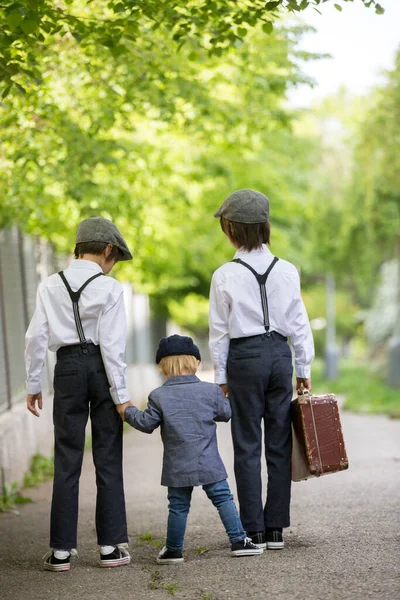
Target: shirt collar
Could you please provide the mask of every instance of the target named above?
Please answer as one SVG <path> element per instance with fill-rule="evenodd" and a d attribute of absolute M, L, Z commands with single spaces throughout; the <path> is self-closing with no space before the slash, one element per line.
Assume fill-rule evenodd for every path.
<path fill-rule="evenodd" d="M 263 244 L 261 249 L 257 249 L 250 251 L 250 252 L 244 249 L 238 249 L 235 254 L 234 259 L 250 255 L 256 254 L 260 255 L 263 254 L 268 255 L 272 255 L 271 251 L 269 249 L 266 245 L 267 244 Z"/>
<path fill-rule="evenodd" d="M 89 260 L 79 259 L 73 259 L 70 264 L 70 268 L 75 269 L 80 269 L 91 270 L 97 273 L 103 273 L 103 271 L 99 264 Z"/>
<path fill-rule="evenodd" d="M 167 380 L 163 385 L 167 386 L 168 385 L 184 384 L 189 383 L 196 383 L 200 382 L 199 378 L 196 375 L 192 374 L 190 375 L 180 375 L 174 376 Z"/>

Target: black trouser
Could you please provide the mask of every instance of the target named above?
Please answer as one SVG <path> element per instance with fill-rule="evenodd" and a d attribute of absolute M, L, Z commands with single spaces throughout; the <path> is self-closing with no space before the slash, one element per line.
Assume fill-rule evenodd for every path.
<path fill-rule="evenodd" d="M 267 527 L 288 527 L 290 523 L 291 461 L 292 440 L 291 435 L 292 363 L 292 358 L 290 348 L 285 338 L 273 331 L 269 338 L 266 334 L 245 338 L 231 339 L 228 361 L 228 380 L 232 411 L 232 434 L 234 449 L 234 463 L 241 519 L 246 532 L 262 532 Z M 268 485 L 267 498 L 264 508 L 262 498 L 261 464 L 262 434 L 261 424 L 264 420 L 265 438 L 265 451 L 268 473 Z"/>
<path fill-rule="evenodd" d="M 63 347 L 57 353 L 54 381 L 54 402 L 53 417 L 55 437 L 54 463 L 55 467 L 51 516 L 50 547 L 57 549 L 69 549 L 77 547 L 77 531 L 79 483 L 85 443 L 85 428 L 90 410 L 92 433 L 92 446 L 93 458 L 96 471 L 97 496 L 96 511 L 96 531 L 99 545 L 114 545 L 128 541 L 123 483 L 122 458 L 122 422 L 116 411 L 109 391 L 109 387 L 99 347 L 88 343 L 86 353 L 81 345 Z"/>

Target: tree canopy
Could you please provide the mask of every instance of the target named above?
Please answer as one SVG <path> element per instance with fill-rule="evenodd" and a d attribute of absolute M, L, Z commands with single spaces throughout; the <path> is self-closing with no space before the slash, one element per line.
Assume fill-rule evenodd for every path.
<path fill-rule="evenodd" d="M 114 56 L 124 56 L 126 61 L 137 55 L 136 46 L 145 38 L 150 43 L 155 32 L 161 32 L 163 37 L 174 42 L 176 51 L 184 45 L 191 47 L 194 61 L 198 49 L 204 49 L 211 55 L 219 56 L 226 50 L 242 40 L 251 28 L 260 25 L 266 34 L 271 34 L 275 21 L 283 11 L 297 13 L 310 8 L 318 9 L 324 2 L 332 2 L 338 10 L 342 10 L 343 3 L 355 0 L 277 0 L 273 1 L 257 0 L 196 0 L 171 2 L 167 0 L 67 0 L 55 3 L 51 0 L 2 0 L 0 6 L 0 79 L 3 83 L 2 93 L 4 98 L 14 86 L 22 92 L 29 87 L 39 85 L 46 77 L 46 68 L 51 67 L 54 42 L 80 45 L 83 53 L 92 54 L 95 48 L 101 52 L 104 47 Z M 380 14 L 385 11 L 376 0 L 356 0 Z"/>
<path fill-rule="evenodd" d="M 313 57 L 297 49 L 303 27 L 281 25 L 267 38 L 259 24 L 249 31 L 245 40 L 219 57 L 198 46 L 195 62 L 192 55 L 193 48 L 187 45 L 177 54 L 175 42 L 158 30 L 152 32 L 151 39 L 138 39 L 128 63 L 124 54 L 110 54 L 107 47 L 90 47 L 82 54 L 81 46 L 68 38 L 49 46 L 47 55 L 52 64 L 43 83 L 21 94 L 13 88 L 0 109 L 2 140 L 0 151 L 0 227 L 17 223 L 27 231 L 45 236 L 66 252 L 73 248 L 74 230 L 80 219 L 98 214 L 114 219 L 134 249 L 134 262 L 122 266 L 125 276 L 153 296 L 160 311 L 166 311 L 168 302 L 191 292 L 207 296 L 210 274 L 231 252 L 212 216 L 222 200 L 234 187 L 257 186 L 279 200 L 274 211 L 275 239 L 282 251 L 296 252 L 289 243 L 288 227 L 295 225 L 301 212 L 300 196 L 306 185 L 306 177 L 301 170 L 312 155 L 311 142 L 295 137 L 291 131 L 292 114 L 285 106 L 285 94 L 289 88 L 306 81 L 298 64 Z"/>

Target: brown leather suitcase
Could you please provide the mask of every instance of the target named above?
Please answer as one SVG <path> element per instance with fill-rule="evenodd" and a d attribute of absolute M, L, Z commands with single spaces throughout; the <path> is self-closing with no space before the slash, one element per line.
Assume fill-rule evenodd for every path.
<path fill-rule="evenodd" d="M 292 464 L 292 481 L 299 481 L 347 469 L 349 465 L 342 430 L 338 406 L 335 395 L 330 394 L 315 396 L 306 392 L 292 401 L 292 423 L 293 441 Z"/>

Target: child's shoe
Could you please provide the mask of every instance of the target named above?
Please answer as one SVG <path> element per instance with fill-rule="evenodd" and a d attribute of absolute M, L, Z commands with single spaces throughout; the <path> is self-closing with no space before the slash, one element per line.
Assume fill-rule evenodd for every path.
<path fill-rule="evenodd" d="M 171 564 L 180 563 L 184 561 L 183 555 L 181 550 L 170 550 L 165 545 L 160 552 L 156 560 L 160 564 Z"/>
<path fill-rule="evenodd" d="M 267 549 L 273 550 L 277 550 L 285 548 L 284 547 L 284 543 L 283 536 L 281 531 L 277 531 L 273 530 L 275 531 L 267 531 L 266 534 L 266 539 Z"/>
<path fill-rule="evenodd" d="M 263 549 L 258 547 L 257 545 L 252 542 L 250 538 L 246 537 L 245 539 L 231 544 L 231 555 L 235 557 L 260 555 L 263 554 Z"/>
<path fill-rule="evenodd" d="M 71 555 L 77 555 L 76 550 L 67 551 L 57 550 L 50 549 L 43 557 L 44 561 L 44 569 L 50 571 L 56 572 L 57 571 L 66 571 L 70 570 L 70 563 Z"/>
<path fill-rule="evenodd" d="M 113 551 L 106 554 L 101 553 L 105 550 L 101 550 L 100 555 L 100 567 L 116 567 L 131 563 L 130 562 L 131 560 L 127 544 L 120 544 L 115 546 Z M 106 549 L 103 546 L 102 549 Z"/>

